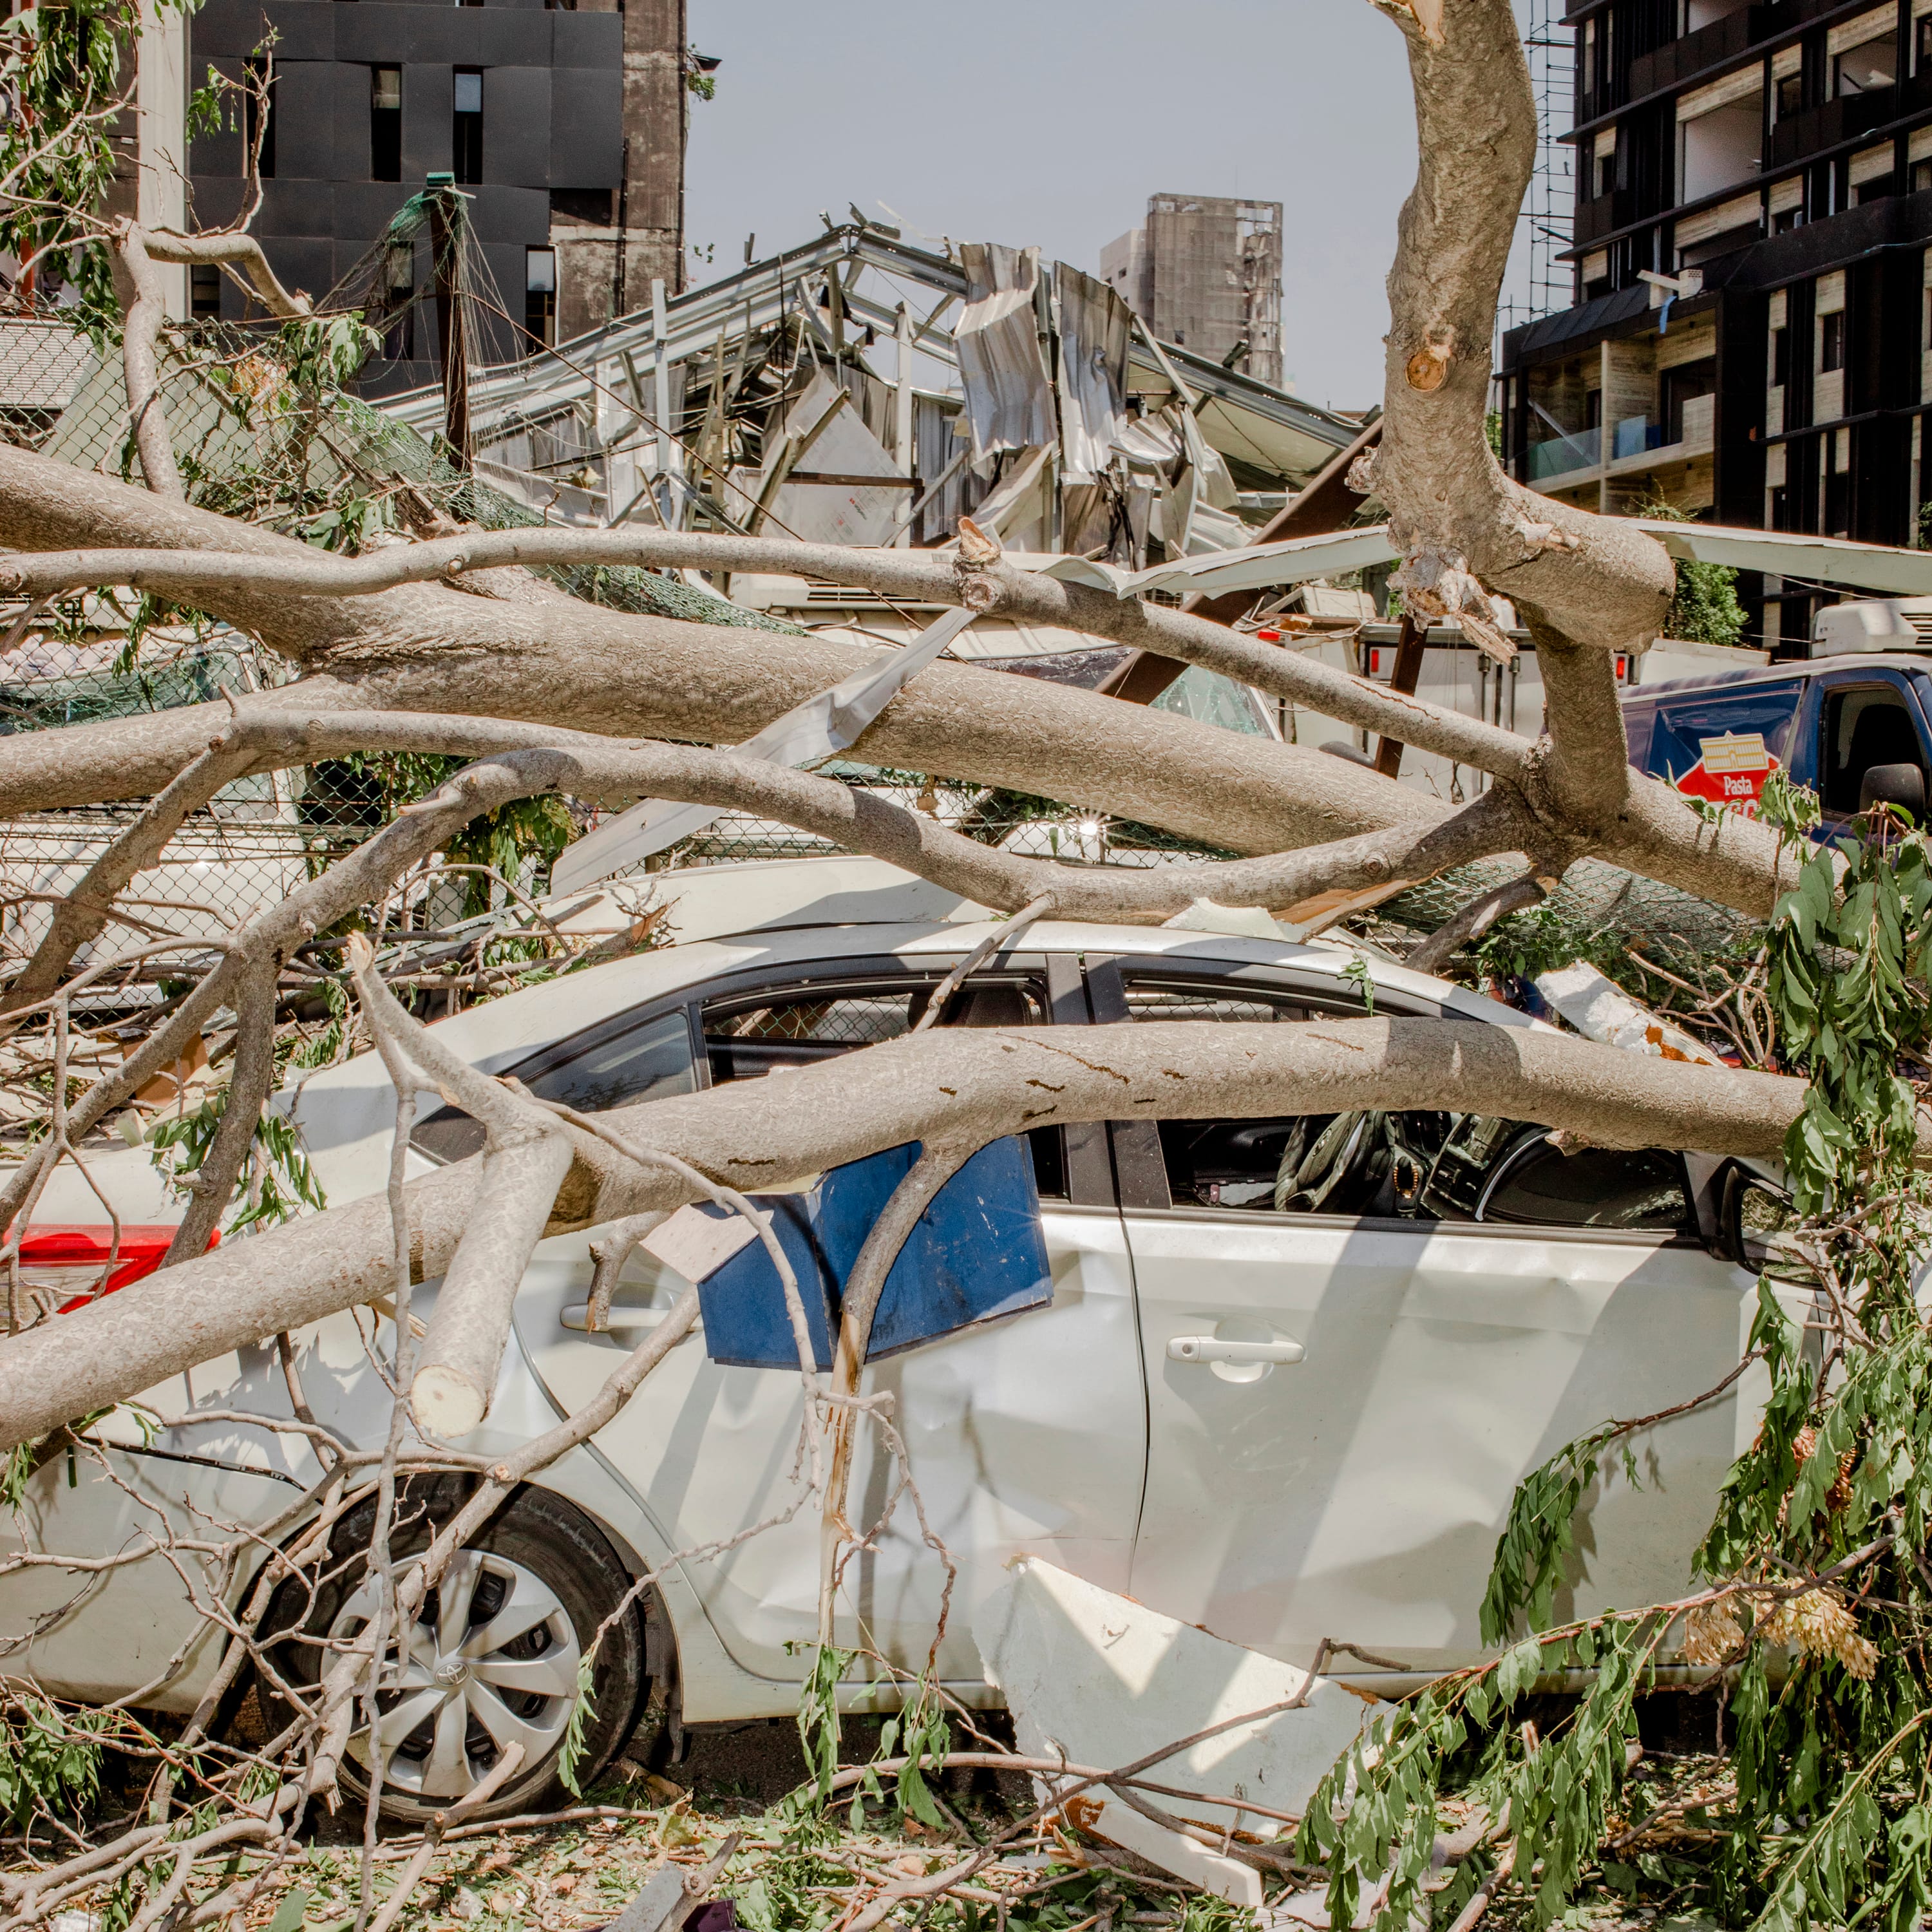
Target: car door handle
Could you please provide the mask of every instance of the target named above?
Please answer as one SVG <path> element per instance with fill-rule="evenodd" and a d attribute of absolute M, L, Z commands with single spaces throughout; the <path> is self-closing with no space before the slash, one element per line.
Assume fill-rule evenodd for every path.
<path fill-rule="evenodd" d="M 1294 1364 L 1304 1360 L 1305 1351 L 1301 1343 L 1292 1340 L 1267 1342 L 1223 1340 L 1209 1335 L 1183 1335 L 1171 1338 L 1166 1347 L 1168 1358 L 1186 1363 L 1244 1364 Z"/>

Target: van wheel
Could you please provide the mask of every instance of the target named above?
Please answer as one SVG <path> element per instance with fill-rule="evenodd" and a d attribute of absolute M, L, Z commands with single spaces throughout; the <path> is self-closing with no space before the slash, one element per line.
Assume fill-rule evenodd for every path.
<path fill-rule="evenodd" d="M 599 1627 L 623 1598 L 631 1580 L 604 1537 L 575 1507 L 542 1490 L 522 1491 L 452 1561 L 400 1642 L 389 1642 L 378 1696 L 374 1740 L 366 1726 L 354 1735 L 340 1774 L 346 1792 L 365 1802 L 372 1766 L 380 1755 L 385 1816 L 419 1824 L 480 1784 L 512 1742 L 523 1745 L 523 1766 L 476 1815 L 484 1820 L 541 1808 L 554 1799 L 584 1656 Z M 352 1514 L 334 1539 L 331 1574 L 311 1596 L 296 1580 L 279 1593 L 275 1666 L 297 1687 L 314 1686 L 344 1645 L 364 1631 L 376 1612 L 376 1592 L 356 1558 L 374 1532 L 373 1503 Z M 592 1670 L 592 1710 L 585 1720 L 574 1777 L 585 1787 L 616 1752 L 628 1731 L 644 1681 L 642 1620 L 633 1604 L 604 1634 Z M 412 1526 L 396 1542 L 400 1580 L 428 1544 L 430 1523 L 446 1520 L 463 1502 L 461 1487 L 446 1482 L 412 1493 L 400 1514 Z M 270 1729 L 294 1714 L 284 1708 Z"/>

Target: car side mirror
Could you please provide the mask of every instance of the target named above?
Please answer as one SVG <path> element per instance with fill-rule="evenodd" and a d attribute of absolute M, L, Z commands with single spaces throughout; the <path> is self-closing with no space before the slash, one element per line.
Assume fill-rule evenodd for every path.
<path fill-rule="evenodd" d="M 1721 1248 L 1725 1258 L 1755 1271 L 1768 1272 L 1780 1278 L 1810 1280 L 1812 1271 L 1790 1239 L 1799 1222 L 1788 1192 L 1735 1163 L 1724 1174 L 1719 1224 Z"/>
<path fill-rule="evenodd" d="M 1911 814 L 1916 822 L 1923 822 L 1925 815 L 1926 787 L 1924 774 L 1920 766 L 1910 762 L 1871 766 L 1861 779 L 1858 812 L 1863 813 L 1880 802 L 1904 809 Z"/>

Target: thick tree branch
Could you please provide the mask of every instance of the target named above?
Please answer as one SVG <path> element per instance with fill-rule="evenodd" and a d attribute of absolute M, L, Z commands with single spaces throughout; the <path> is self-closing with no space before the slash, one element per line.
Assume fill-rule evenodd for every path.
<path fill-rule="evenodd" d="M 1674 569 L 1660 547 L 1626 520 L 1591 515 L 1532 493 L 1503 476 L 1484 432 L 1496 302 L 1535 153 L 1537 116 L 1516 20 L 1508 0 L 1442 0 L 1438 34 L 1405 20 L 1420 148 L 1417 183 L 1400 216 L 1399 246 L 1388 282 L 1393 323 L 1388 339 L 1382 440 L 1371 468 L 1374 491 L 1390 508 L 1391 540 L 1408 556 L 1467 571 L 1572 640 L 1606 650 L 1637 647 L 1657 633 L 1674 590 Z"/>
<path fill-rule="evenodd" d="M 477 1208 L 452 1258 L 414 1369 L 410 1396 L 420 1426 L 444 1439 L 467 1435 L 482 1420 L 494 1392 L 515 1300 L 534 1248 L 549 1222 L 559 1189 L 574 1164 L 573 1138 L 556 1120 L 456 1058 L 399 1005 L 374 970 L 373 949 L 358 938 L 350 950 L 351 974 L 370 1032 L 388 1047 L 385 1064 L 411 1063 L 435 1082 L 448 1102 L 464 1107 L 485 1126 L 488 1140 Z"/>
<path fill-rule="evenodd" d="M 915 1140 L 994 1138 L 1042 1125 L 1104 1119 L 1228 1117 L 1446 1107 L 1564 1128 L 1602 1146 L 1687 1146 L 1716 1154 L 1772 1154 L 1804 1102 L 1802 1082 L 1648 1059 L 1553 1032 L 1454 1021 L 1378 1019 L 1276 1027 L 1156 1023 L 1006 1033 L 938 1030 L 800 1070 L 783 1082 L 737 1084 L 609 1114 L 608 1121 L 731 1187 L 754 1190 L 778 1175 L 820 1169 Z M 389 1206 L 378 1196 L 216 1250 L 0 1343 L 0 1447 L 37 1437 L 74 1416 L 110 1405 L 262 1335 L 296 1328 L 388 1292 L 394 1262 Z M 646 1169 L 585 1136 L 557 1200 L 550 1233 L 682 1204 L 698 1191 L 667 1169 Z M 422 1279 L 443 1273 L 476 1204 L 482 1162 L 472 1158 L 410 1184 L 412 1270 Z"/>
<path fill-rule="evenodd" d="M 899 866 L 997 910 L 1012 912 L 1049 895 L 1058 917 L 1158 924 L 1203 898 L 1290 914 L 1306 899 L 1330 890 L 1412 884 L 1453 866 L 1516 847 L 1538 829 L 1515 793 L 1499 784 L 1444 820 L 1402 825 L 1312 848 L 1256 859 L 1146 869 L 1066 866 L 990 848 L 871 792 L 730 751 L 665 744 L 629 743 L 508 721 L 337 712 L 306 718 L 278 716 L 252 700 L 239 729 L 274 759 L 297 765 L 356 750 L 430 752 L 489 759 L 493 773 L 520 772 L 528 793 L 560 788 L 585 800 L 624 800 L 647 795 L 770 817 Z"/>
<path fill-rule="evenodd" d="M 152 259 L 173 263 L 216 265 L 240 268 L 270 314 L 284 320 L 303 320 L 312 314 L 311 304 L 305 296 L 289 292 L 276 277 L 257 239 L 244 232 L 220 232 L 187 237 L 170 231 L 143 230 L 147 254 Z"/>
<path fill-rule="evenodd" d="M 404 585 L 452 582 L 466 573 L 520 566 L 612 564 L 789 574 L 869 589 L 887 597 L 960 604 L 1022 622 L 1064 628 L 1196 664 L 1378 734 L 1406 734 L 1403 742 L 1500 776 L 1520 771 L 1528 745 L 1513 733 L 1342 672 L 1298 652 L 1260 644 L 1207 619 L 1020 570 L 1003 561 L 978 568 L 950 556 L 935 562 L 904 551 L 871 551 L 836 545 L 620 527 L 608 530 L 541 530 L 479 532 L 383 549 L 356 559 L 335 559 L 300 546 L 302 554 L 278 557 L 142 548 L 67 553 L 8 560 L 0 585 L 30 596 L 112 584 L 174 596 L 208 597 L 238 592 L 335 598 L 373 595 Z"/>

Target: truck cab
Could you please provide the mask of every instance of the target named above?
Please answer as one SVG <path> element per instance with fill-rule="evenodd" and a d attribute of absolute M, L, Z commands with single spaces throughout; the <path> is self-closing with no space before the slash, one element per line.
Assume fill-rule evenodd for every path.
<path fill-rule="evenodd" d="M 1755 816 L 1766 778 L 1778 769 L 1819 795 L 1823 837 L 1843 830 L 1860 809 L 1866 775 L 1880 766 L 1916 766 L 1923 784 L 1932 770 L 1932 666 L 1900 652 L 1850 652 L 1636 688 L 1623 703 L 1630 762 L 1690 796 Z"/>

